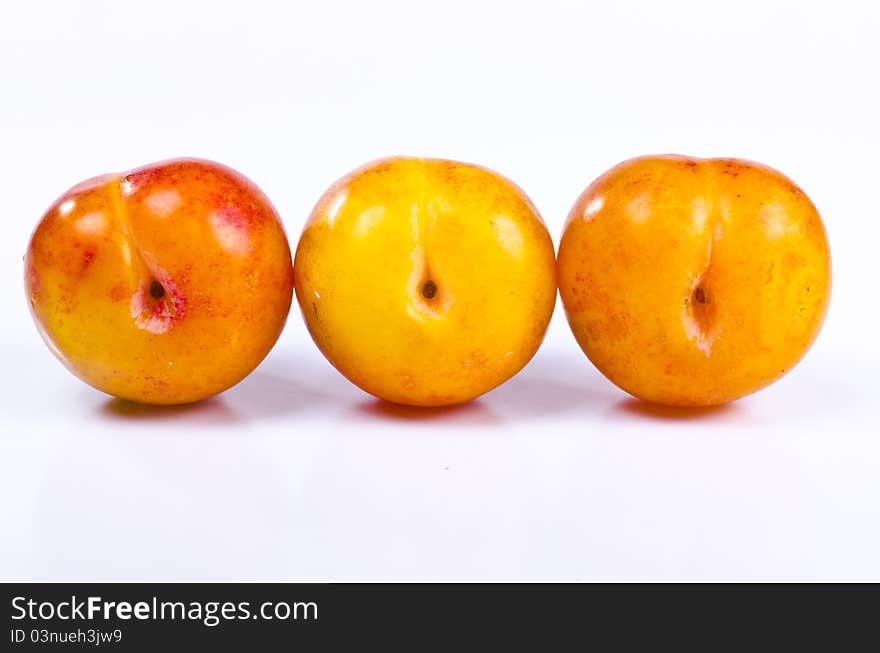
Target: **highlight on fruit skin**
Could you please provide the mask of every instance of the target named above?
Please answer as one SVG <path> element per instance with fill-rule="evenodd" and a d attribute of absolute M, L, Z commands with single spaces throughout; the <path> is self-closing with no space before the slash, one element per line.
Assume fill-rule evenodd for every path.
<path fill-rule="evenodd" d="M 176 159 L 148 165 L 126 172 L 95 177 L 70 188 L 50 206 L 34 230 L 25 257 L 25 288 L 32 315 L 47 346 L 71 372 L 95 388 L 124 399 L 153 404 L 175 404 L 193 402 L 221 392 L 245 378 L 269 352 L 281 332 L 291 305 L 293 277 L 290 249 L 282 224 L 270 201 L 255 184 L 236 171 L 217 163 L 196 159 Z"/>
<path fill-rule="evenodd" d="M 440 406 L 467 402 L 511 378 L 534 356 L 544 336 L 556 301 L 555 258 L 552 240 L 537 210 L 522 190 L 506 178 L 488 169 L 455 161 L 394 156 L 365 165 L 334 183 L 313 209 L 297 247 L 295 259 L 296 295 L 310 334 L 323 354 L 344 376 L 370 394 L 392 402 L 418 406 Z"/>
<path fill-rule="evenodd" d="M 603 174 L 582 193 L 571 210 L 559 246 L 557 268 L 560 294 L 571 329 L 585 354 L 604 375 L 626 392 L 647 401 L 676 406 L 712 406 L 735 400 L 771 384 L 793 368 L 811 346 L 821 329 L 829 304 L 831 285 L 830 251 L 822 218 L 806 194 L 782 173 L 761 164 L 737 159 L 702 159 L 672 155 L 642 157 L 623 162 Z"/>

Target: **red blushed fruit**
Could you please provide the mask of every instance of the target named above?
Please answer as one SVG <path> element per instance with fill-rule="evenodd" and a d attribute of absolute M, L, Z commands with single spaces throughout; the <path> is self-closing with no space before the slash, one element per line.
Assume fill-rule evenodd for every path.
<path fill-rule="evenodd" d="M 71 371 L 92 386 L 116 396 L 146 403 L 169 404 L 192 402 L 226 390 L 249 374 L 269 352 L 283 328 L 291 304 L 293 279 L 290 249 L 280 219 L 266 196 L 244 176 L 220 164 L 196 159 L 179 159 L 148 165 L 125 173 L 99 176 L 73 187 L 50 207 L 33 233 L 25 259 L 25 285 L 32 313 L 46 344 Z"/>

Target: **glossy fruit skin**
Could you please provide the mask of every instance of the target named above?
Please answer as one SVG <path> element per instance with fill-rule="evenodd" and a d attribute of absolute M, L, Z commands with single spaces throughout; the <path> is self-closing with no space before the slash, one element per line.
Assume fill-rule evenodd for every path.
<path fill-rule="evenodd" d="M 536 352 L 545 334 L 555 303 L 555 259 L 552 241 L 540 216 L 522 190 L 501 175 L 474 165 L 445 160 L 396 157 L 373 162 L 340 179 L 325 193 L 311 213 L 295 255 L 296 294 L 309 330 L 320 350 L 341 373 L 365 391 L 391 402 L 420 406 L 440 406 L 466 402 L 494 388 L 518 372 Z"/>
<path fill-rule="evenodd" d="M 25 287 L 32 314 L 47 345 L 76 376 L 96 388 L 117 397 L 150 404 L 176 404 L 197 401 L 228 389 L 249 374 L 269 352 L 283 328 L 291 304 L 293 276 L 290 249 L 280 219 L 266 196 L 244 176 L 220 164 L 196 159 L 178 159 L 152 164 L 128 172 L 95 177 L 70 189 L 47 210 L 34 231 L 25 258 Z"/>
<path fill-rule="evenodd" d="M 589 186 L 571 210 L 558 251 L 558 273 L 561 297 L 572 330 L 583 351 L 602 373 L 626 392 L 648 401 L 677 406 L 708 406 L 726 403 L 763 388 L 785 374 L 802 358 L 820 331 L 830 299 L 831 269 L 829 246 L 822 219 L 805 193 L 784 175 L 764 165 L 735 159 L 702 159 L 673 155 L 636 158 L 612 168 Z"/>

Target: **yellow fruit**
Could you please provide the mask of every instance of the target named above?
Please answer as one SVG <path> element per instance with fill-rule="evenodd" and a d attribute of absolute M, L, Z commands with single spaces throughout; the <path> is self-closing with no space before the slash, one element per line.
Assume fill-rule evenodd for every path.
<path fill-rule="evenodd" d="M 587 356 L 605 376 L 631 395 L 654 402 L 683 406 L 705 406 L 726 403 L 763 388 L 793 368 L 809 348 L 821 328 L 829 301 L 831 282 L 830 252 L 822 220 L 806 194 L 785 176 L 767 166 L 735 159 L 698 159 L 679 156 L 655 156 L 625 161 L 598 178 L 578 199 L 569 216 L 559 248 L 558 269 L 560 292 L 572 331 Z"/>
<path fill-rule="evenodd" d="M 293 277 L 289 245 L 276 212 L 264 194 L 244 176 L 215 162 L 179 159 L 88 180 L 69 190 L 49 208 L 34 232 L 25 257 L 25 284 L 30 306 L 44 340 L 60 360 L 79 378 L 100 390 L 124 399 L 157 404 L 179 404 L 203 399 L 229 388 L 250 373 L 270 351 L 282 329 L 291 305 Z"/>
<path fill-rule="evenodd" d="M 370 164 L 340 179 L 321 198 L 308 220 L 295 256 L 296 295 L 312 338 L 331 363 L 348 379 L 371 394 L 396 403 L 425 406 L 440 406 L 468 401 L 496 387 L 519 371 L 536 352 L 547 328 L 555 302 L 555 258 L 551 239 L 536 209 L 522 191 L 509 180 L 487 169 L 454 161 L 411 158 L 390 158 Z"/>

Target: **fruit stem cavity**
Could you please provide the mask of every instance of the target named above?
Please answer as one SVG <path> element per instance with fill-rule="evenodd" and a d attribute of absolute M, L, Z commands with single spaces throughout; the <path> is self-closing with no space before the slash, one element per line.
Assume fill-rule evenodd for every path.
<path fill-rule="evenodd" d="M 421 292 L 423 296 L 427 299 L 433 299 L 436 295 L 438 290 L 436 284 L 432 280 L 428 280 L 423 284 Z"/>
<path fill-rule="evenodd" d="M 154 279 L 150 285 L 150 294 L 152 298 L 158 300 L 164 297 L 165 293 L 165 290 L 163 286 L 159 281 Z"/>

